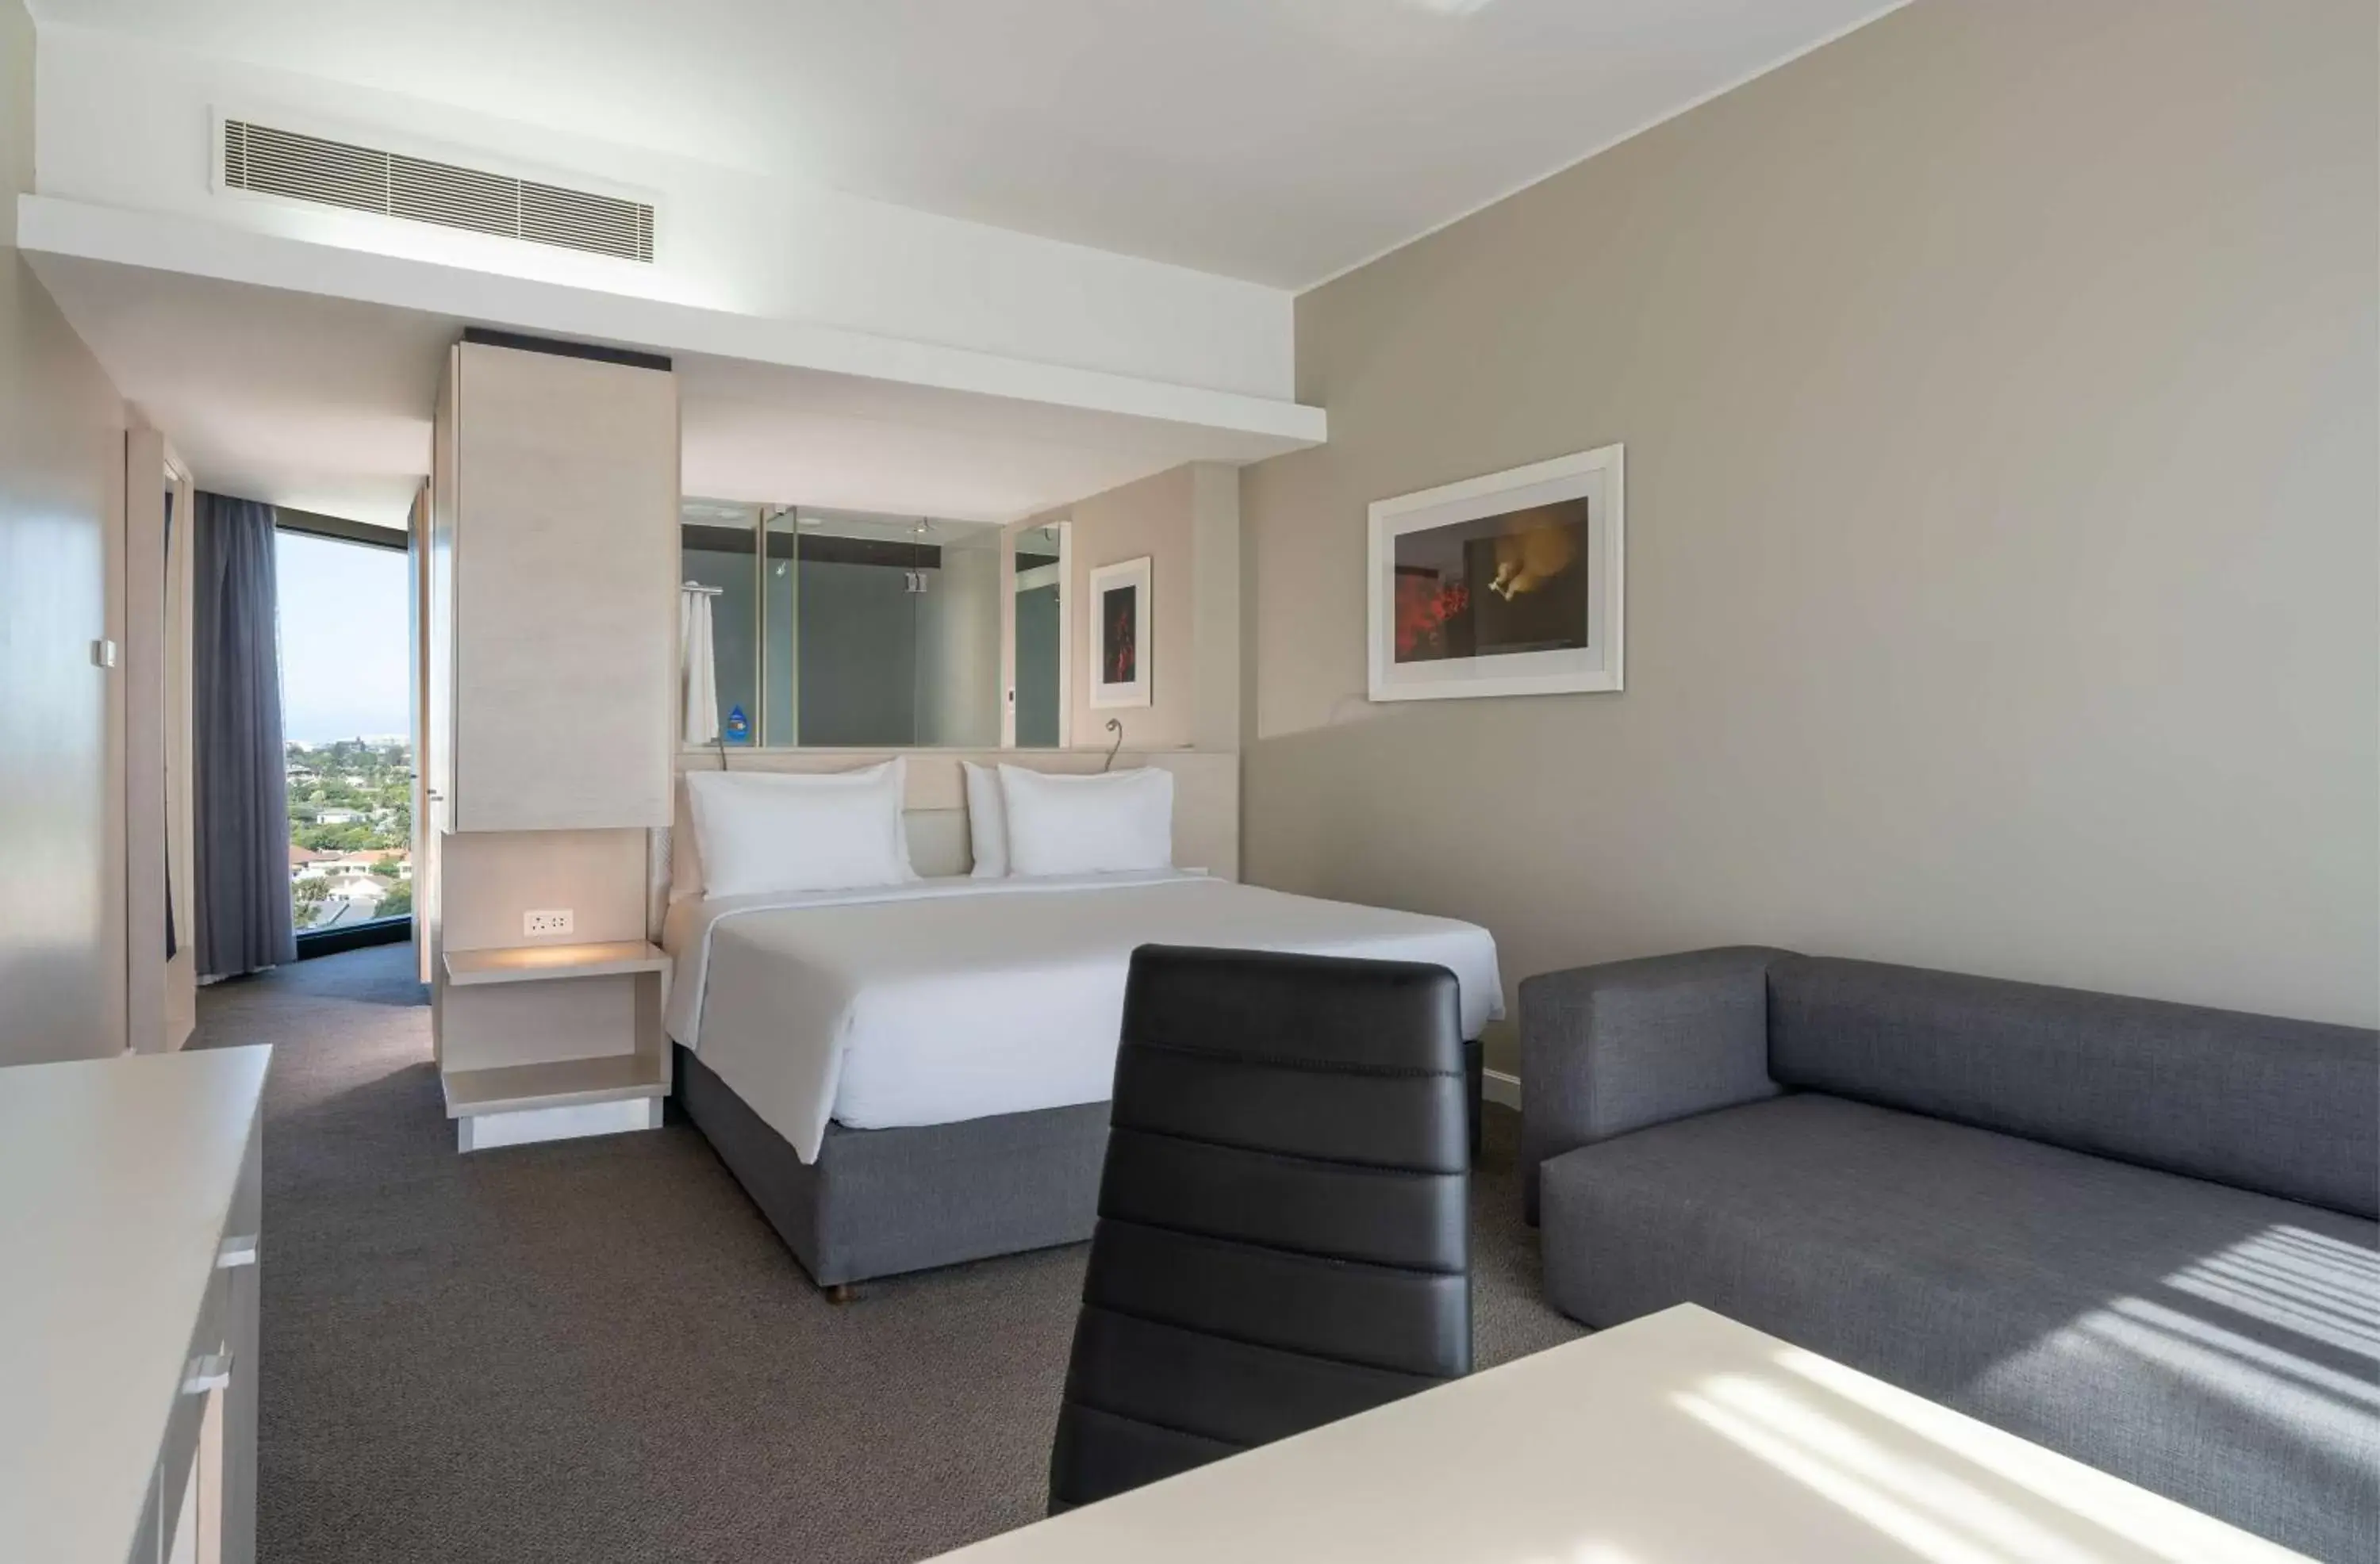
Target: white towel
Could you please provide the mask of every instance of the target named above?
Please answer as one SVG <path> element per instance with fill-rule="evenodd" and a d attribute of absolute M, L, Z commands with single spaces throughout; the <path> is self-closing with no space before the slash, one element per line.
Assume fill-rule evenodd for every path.
<path fill-rule="evenodd" d="M 682 654 L 683 739 L 690 745 L 710 745 L 720 738 L 710 594 L 687 582 L 682 589 Z"/>

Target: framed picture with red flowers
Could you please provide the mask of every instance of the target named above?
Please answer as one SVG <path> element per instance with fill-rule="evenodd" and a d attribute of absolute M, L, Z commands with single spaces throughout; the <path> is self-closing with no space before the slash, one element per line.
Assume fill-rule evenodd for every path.
<path fill-rule="evenodd" d="M 1093 569 L 1088 577 L 1088 646 L 1092 661 L 1089 703 L 1093 708 L 1147 708 L 1151 702 L 1154 644 L 1151 634 L 1151 558 L 1146 556 Z"/>
<path fill-rule="evenodd" d="M 1375 701 L 1619 691 L 1622 688 L 1624 541 L 1622 447 L 1616 444 L 1376 503 L 1369 507 L 1369 696 Z"/>

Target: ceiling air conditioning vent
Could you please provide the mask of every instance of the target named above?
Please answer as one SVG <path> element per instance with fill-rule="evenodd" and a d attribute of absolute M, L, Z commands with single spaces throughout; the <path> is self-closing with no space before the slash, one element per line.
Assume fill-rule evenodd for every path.
<path fill-rule="evenodd" d="M 643 262 L 653 261 L 654 212 L 652 205 L 226 118 L 223 137 L 223 181 L 226 188 L 364 211 Z"/>

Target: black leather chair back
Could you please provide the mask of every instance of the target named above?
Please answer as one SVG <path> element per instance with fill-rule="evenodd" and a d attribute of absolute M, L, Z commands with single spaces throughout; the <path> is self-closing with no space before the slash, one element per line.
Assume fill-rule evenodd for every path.
<path fill-rule="evenodd" d="M 1090 1502 L 1466 1375 L 1472 1364 L 1466 1107 L 1456 980 L 1445 968 L 1414 964 L 1149 946 L 1132 959 L 1097 1223 L 1051 1461 L 1051 1511 Z"/>

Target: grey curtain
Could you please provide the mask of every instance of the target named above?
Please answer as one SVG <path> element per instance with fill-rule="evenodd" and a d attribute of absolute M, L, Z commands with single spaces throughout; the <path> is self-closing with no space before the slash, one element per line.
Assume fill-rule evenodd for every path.
<path fill-rule="evenodd" d="M 289 889 L 285 763 L 277 646 L 274 510 L 267 504 L 200 492 L 194 508 L 193 720 L 197 966 L 202 979 L 232 976 L 295 961 L 296 948 Z"/>

